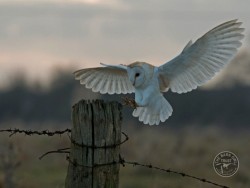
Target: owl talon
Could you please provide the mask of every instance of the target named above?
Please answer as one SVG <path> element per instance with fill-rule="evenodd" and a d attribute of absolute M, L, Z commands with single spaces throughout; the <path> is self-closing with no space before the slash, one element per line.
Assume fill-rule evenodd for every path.
<path fill-rule="evenodd" d="M 123 100 L 123 105 L 129 106 L 133 108 L 134 109 L 136 109 L 138 106 L 134 99 L 128 97 L 124 97 L 122 98 Z"/>

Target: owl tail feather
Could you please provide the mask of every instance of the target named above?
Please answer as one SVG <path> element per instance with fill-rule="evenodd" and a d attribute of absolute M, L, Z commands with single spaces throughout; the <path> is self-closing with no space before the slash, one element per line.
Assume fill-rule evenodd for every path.
<path fill-rule="evenodd" d="M 135 117 L 139 117 L 139 121 L 143 122 L 144 124 L 155 125 L 159 125 L 160 122 L 165 122 L 172 114 L 173 110 L 171 106 L 167 100 L 166 100 L 162 94 L 159 95 L 154 97 L 154 100 L 151 100 L 151 101 L 147 106 L 143 107 L 137 107 L 133 112 L 133 116 Z"/>

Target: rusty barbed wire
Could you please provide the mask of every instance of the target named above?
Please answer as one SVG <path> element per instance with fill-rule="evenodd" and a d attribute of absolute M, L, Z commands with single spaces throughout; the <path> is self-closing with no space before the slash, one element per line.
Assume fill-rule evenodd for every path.
<path fill-rule="evenodd" d="M 197 180 L 202 182 L 205 183 L 211 184 L 218 187 L 225 188 L 229 188 L 228 186 L 222 185 L 211 181 L 204 178 L 197 177 L 193 175 L 187 174 L 183 172 L 179 172 L 174 170 L 161 168 L 161 167 L 154 166 L 150 164 L 144 164 L 136 162 L 126 161 L 123 157 L 122 159 L 120 155 L 120 161 L 119 161 L 122 166 L 125 167 L 125 164 L 132 165 L 135 167 L 136 166 L 138 166 L 152 169 L 160 171 L 167 173 L 170 173 L 180 175 L 183 177 L 185 177 Z"/>
<path fill-rule="evenodd" d="M 94 163 L 94 164 L 90 166 L 88 165 L 79 164 L 75 159 L 71 160 L 69 156 L 66 157 L 66 160 L 74 166 L 77 167 L 93 168 L 105 166 L 121 164 L 124 168 L 127 165 L 132 165 L 133 167 L 138 166 L 142 167 L 156 170 L 161 171 L 166 173 L 170 173 L 180 175 L 181 177 L 185 177 L 189 178 L 194 179 L 201 182 L 210 184 L 218 187 L 225 188 L 229 188 L 228 186 L 222 185 L 209 180 L 192 175 L 183 172 L 179 172 L 171 169 L 167 169 L 151 165 L 152 164 L 144 164 L 137 162 L 127 161 L 119 155 L 119 161 L 113 161 L 108 163 L 98 164 Z"/>
<path fill-rule="evenodd" d="M 53 153 L 58 153 L 63 154 L 61 153 L 65 154 L 69 154 L 71 152 L 66 150 L 70 150 L 69 146 L 68 148 L 63 148 L 55 150 L 49 151 L 43 154 L 39 157 L 39 160 L 41 160 L 46 156 Z"/>
<path fill-rule="evenodd" d="M 90 166 L 77 163 L 77 161 L 75 160 L 71 160 L 69 156 L 68 157 L 67 155 L 66 160 L 74 166 L 77 167 L 78 167 L 93 168 L 105 166 L 114 165 L 121 164 L 119 163 L 121 162 L 117 161 L 118 162 L 114 161 L 108 163 L 98 164 L 94 164 Z"/>
<path fill-rule="evenodd" d="M 102 149 L 114 148 L 123 144 L 129 140 L 129 138 L 127 134 L 123 132 L 122 131 L 122 135 L 126 136 L 125 137 L 125 139 L 119 143 L 110 145 L 98 146 L 95 145 L 91 146 L 93 145 L 88 145 L 81 143 L 79 143 L 74 140 L 69 136 L 69 138 L 72 144 L 76 145 L 80 147 L 90 148 L 95 149 L 99 149 L 104 148 Z M 68 148 L 65 148 L 54 150 L 49 151 L 43 154 L 39 157 L 40 160 L 46 156 L 50 154 L 57 153 L 65 153 L 69 154 L 70 152 L 65 150 L 69 150 L 70 148 L 71 147 L 66 147 Z"/>
<path fill-rule="evenodd" d="M 10 137 L 18 133 L 21 134 L 23 133 L 24 134 L 29 136 L 34 135 L 44 135 L 48 136 L 61 135 L 67 133 L 71 133 L 71 129 L 68 129 L 68 128 L 64 130 L 49 131 L 49 130 L 36 131 L 32 130 L 22 130 L 15 128 L 13 129 L 4 129 L 0 130 L 0 133 L 5 132 L 12 133 L 8 136 Z"/>
<path fill-rule="evenodd" d="M 168 169 L 155 166 L 154 166 L 150 164 L 145 164 L 133 161 L 127 161 L 119 155 L 119 161 L 113 161 L 108 163 L 100 164 L 94 164 L 91 166 L 84 165 L 82 164 L 78 164 L 76 160 L 74 159 L 70 159 L 69 155 L 67 155 L 66 160 L 73 165 L 77 167 L 77 166 L 81 167 L 92 168 L 103 166 L 120 164 L 124 167 L 127 165 L 131 165 L 135 167 L 137 166 L 156 170 L 161 171 L 166 173 L 170 173 L 193 179 L 201 182 L 210 184 L 218 187 L 225 188 L 229 188 L 228 186 L 222 185 L 209 180 L 185 173 L 176 171 L 169 168 Z M 26 130 L 15 129 L 17 128 L 13 129 L 6 129 L 0 130 L 0 133 L 5 132 L 11 133 L 10 137 L 18 133 L 21 134 L 30 135 L 28 136 L 35 135 L 43 135 L 50 136 L 61 135 L 67 133 L 71 133 L 71 129 L 67 129 L 59 131 L 58 130 L 54 131 L 44 130 L 40 131 Z M 121 142 L 117 144 L 100 146 L 90 145 L 86 145 L 82 143 L 78 143 L 75 141 L 70 137 L 69 136 L 71 143 L 72 143 L 81 147 L 86 147 L 94 149 L 107 148 L 116 147 L 121 145 L 128 141 L 129 139 L 128 135 L 126 133 L 122 132 L 122 133 L 125 137 L 125 139 Z M 39 157 L 40 161 L 42 159 L 49 154 L 55 153 L 64 154 L 70 154 L 70 150 L 69 146 L 68 148 L 64 148 L 51 151 L 49 151 L 45 153 Z M 132 103 L 128 103 L 129 106 L 133 105 Z"/>

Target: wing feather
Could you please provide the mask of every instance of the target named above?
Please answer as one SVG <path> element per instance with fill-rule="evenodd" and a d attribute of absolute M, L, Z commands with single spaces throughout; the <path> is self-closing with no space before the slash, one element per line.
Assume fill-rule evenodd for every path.
<path fill-rule="evenodd" d="M 130 89 L 127 88 L 126 82 L 120 82 L 121 84 L 120 83 L 121 88 L 121 92 L 122 94 L 126 94 L 126 91 Z M 122 77 L 119 78 L 122 79 Z"/>
<path fill-rule="evenodd" d="M 99 92 L 103 94 L 107 93 L 110 94 L 121 94 L 121 93 L 125 94 L 134 92 L 134 88 L 130 81 L 129 81 L 126 70 L 123 69 L 118 67 L 99 67 L 95 68 L 92 68 L 82 69 L 75 72 L 74 71 L 75 79 L 81 81 L 79 82 L 87 88 L 92 88 L 93 93 L 94 92 Z"/>
<path fill-rule="evenodd" d="M 221 70 L 232 58 L 236 54 L 237 50 L 241 45 L 240 39 L 241 41 L 244 36 L 242 33 L 244 29 L 240 27 L 242 23 L 236 20 L 232 20 L 224 23 L 216 27 L 208 32 L 192 44 L 191 41 L 187 44 L 181 54 L 176 57 L 172 60 L 164 64 L 159 67 L 159 75 L 165 79 L 170 81 L 168 87 L 174 92 L 180 93 L 184 93 L 192 90 L 203 84 L 215 76 L 215 74 Z"/>

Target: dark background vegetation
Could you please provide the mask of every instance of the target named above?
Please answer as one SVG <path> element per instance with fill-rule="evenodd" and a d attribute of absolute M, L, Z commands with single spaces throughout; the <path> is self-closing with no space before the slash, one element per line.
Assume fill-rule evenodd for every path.
<path fill-rule="evenodd" d="M 126 95 L 104 95 L 94 94 L 89 90 L 80 85 L 78 81 L 75 81 L 71 71 L 61 71 L 59 70 L 53 74 L 56 75 L 51 82 L 48 88 L 42 88 L 38 83 L 31 86 L 25 82 L 25 77 L 23 74 L 19 74 L 15 79 L 12 85 L 6 89 L 0 90 L 0 122 L 9 121 L 15 119 L 19 119 L 27 123 L 34 122 L 44 122 L 49 121 L 70 123 L 71 106 L 81 98 L 90 99 L 98 98 L 108 100 L 117 100 L 122 102 L 122 97 Z M 175 110 L 171 118 L 163 124 L 175 127 L 185 124 L 200 124 L 203 126 L 214 124 L 219 124 L 228 128 L 239 128 L 241 127 L 248 128 L 250 117 L 249 113 L 250 109 L 250 87 L 245 83 L 237 79 L 238 75 L 234 77 L 226 74 L 218 85 L 219 86 L 209 89 L 198 89 L 188 93 L 179 95 L 171 92 L 165 93 L 165 96 Z M 134 122 L 134 124 L 138 124 L 137 118 L 132 118 L 131 113 L 124 113 L 125 117 L 124 121 Z M 238 62 L 245 58 L 245 54 L 241 54 L 234 61 L 232 66 L 239 64 Z M 227 82 L 231 83 L 229 87 L 225 87 Z M 124 108 L 125 112 L 130 109 Z M 128 95 L 126 96 L 133 97 L 133 95 Z M 228 81 L 224 82 L 224 78 Z"/>

